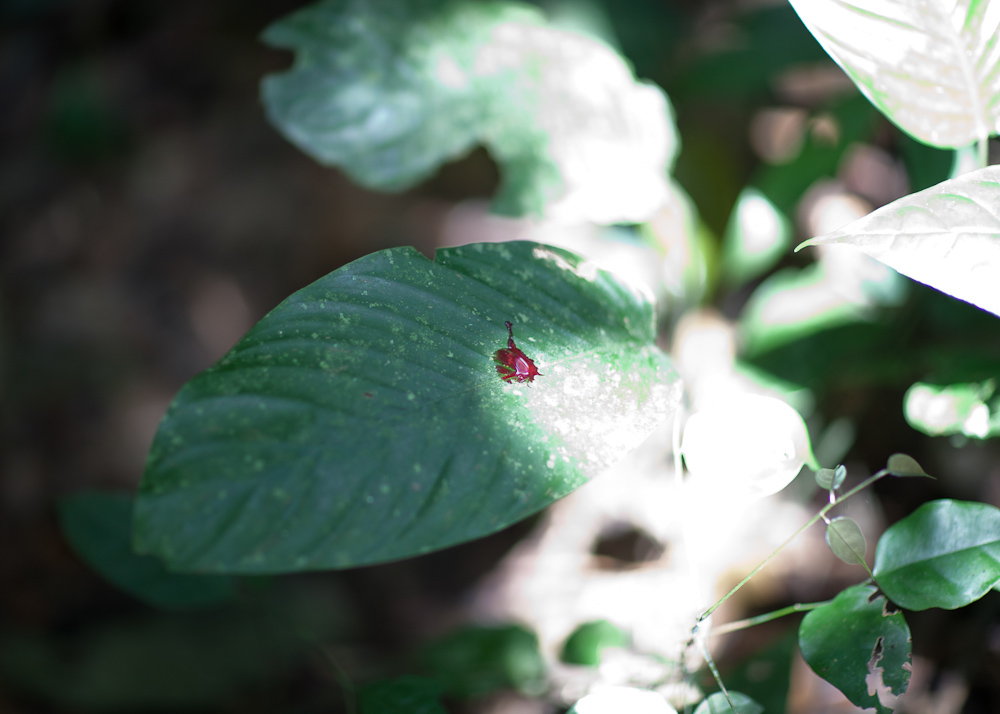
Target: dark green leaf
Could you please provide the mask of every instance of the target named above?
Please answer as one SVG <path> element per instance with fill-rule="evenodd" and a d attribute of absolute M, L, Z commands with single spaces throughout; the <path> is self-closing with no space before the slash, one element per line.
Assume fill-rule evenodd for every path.
<path fill-rule="evenodd" d="M 926 503 L 909 516 L 890 527 L 878 541 L 873 572 L 880 588 L 897 605 L 910 610 L 922 610 L 934 607 L 954 609 L 967 605 L 982 597 L 1000 578 L 1000 510 L 987 504 L 944 499 Z"/>
<path fill-rule="evenodd" d="M 489 534 L 524 518 L 565 495 L 627 453 L 673 413 L 681 386 L 667 358 L 654 344 L 653 305 L 629 287 L 570 253 L 526 242 L 476 245 L 440 251 L 434 263 L 409 248 L 382 251 L 353 262 L 294 294 L 263 319 L 218 364 L 189 383 L 175 399 L 155 439 L 136 503 L 136 548 L 162 557 L 172 568 L 222 572 L 263 572 L 346 567 L 412 556 Z M 542 372 L 532 383 L 502 382 L 492 358 L 509 341 L 504 321 L 513 321 L 516 342 Z"/>
<path fill-rule="evenodd" d="M 811 611 L 804 618 L 799 630 L 799 645 L 804 659 L 817 674 L 835 686 L 855 705 L 865 709 L 874 707 L 879 714 L 888 714 L 893 708 L 894 697 L 905 693 L 910 677 L 910 632 L 901 612 L 890 610 L 891 606 L 872 585 L 857 585 L 844 590 L 829 604 Z"/>
<path fill-rule="evenodd" d="M 694 714 L 733 714 L 733 709 L 722 692 L 716 692 L 704 699 L 696 708 Z M 729 691 L 729 695 L 736 708 L 735 714 L 761 714 L 765 711 L 762 706 L 747 695 L 736 691 Z"/>
<path fill-rule="evenodd" d="M 427 671 L 443 684 L 446 692 L 460 698 L 476 697 L 504 688 L 514 688 L 529 694 L 538 694 L 544 686 L 545 665 L 539 650 L 536 635 L 520 627 L 512 626 L 496 628 L 469 627 L 454 633 L 428 647 L 421 656 L 421 662 Z"/>
<path fill-rule="evenodd" d="M 266 43 L 297 53 L 292 70 L 265 78 L 261 91 L 271 120 L 286 137 L 319 161 L 342 168 L 361 185 L 380 190 L 401 190 L 429 177 L 440 166 L 482 143 L 501 167 L 502 183 L 495 207 L 506 214 L 541 213 L 605 223 L 646 221 L 661 205 L 667 193 L 666 176 L 678 147 L 669 104 L 659 88 L 636 82 L 624 60 L 602 42 L 547 26 L 539 10 L 526 5 L 502 2 L 464 3 L 447 0 L 326 0 L 302 9 L 270 26 L 263 37 Z"/>
<path fill-rule="evenodd" d="M 563 662 L 580 665 L 597 666 L 601 662 L 603 650 L 609 647 L 622 647 L 627 644 L 628 638 L 625 632 L 606 620 L 600 620 L 581 624 L 569 637 L 564 644 L 560 658 Z"/>
<path fill-rule="evenodd" d="M 157 558 L 137 555 L 131 548 L 133 500 L 130 495 L 121 493 L 83 492 L 62 498 L 59 503 L 59 517 L 63 531 L 79 556 L 110 582 L 139 599 L 155 607 L 179 610 L 211 606 L 230 599 L 235 594 L 230 577 L 169 574 Z"/>
<path fill-rule="evenodd" d="M 375 682 L 364 687 L 358 695 L 360 714 L 448 714 L 440 702 L 441 686 L 436 680 L 410 676 L 393 680 Z"/>

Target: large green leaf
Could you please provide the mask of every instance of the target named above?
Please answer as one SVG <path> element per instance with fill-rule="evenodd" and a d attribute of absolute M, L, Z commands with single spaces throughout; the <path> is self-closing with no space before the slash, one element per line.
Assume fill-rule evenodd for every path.
<path fill-rule="evenodd" d="M 937 500 L 923 505 L 912 514 L 890 527 L 878 541 L 873 572 L 880 588 L 896 604 L 910 610 L 922 610 L 934 607 L 953 609 L 963 607 L 980 598 L 1000 579 L 1000 510 L 988 504 L 948 500 Z"/>
<path fill-rule="evenodd" d="M 671 415 L 682 387 L 666 356 L 654 344 L 654 306 L 638 292 L 571 253 L 529 242 L 474 245 L 439 251 L 433 263 L 409 247 L 381 251 L 347 265 L 292 295 L 262 320 L 218 364 L 190 382 L 175 399 L 155 438 L 136 504 L 136 549 L 163 557 L 171 568 L 223 572 L 268 572 L 353 566 L 412 556 L 489 534 L 540 510 L 620 458 Z M 512 322 L 517 344 L 542 373 L 525 384 L 502 382 L 491 358 L 509 341 L 504 321 Z"/>
<path fill-rule="evenodd" d="M 836 243 L 851 245 L 909 277 L 996 314 L 1000 315 L 1000 214 L 1000 166 L 992 166 L 963 175 L 893 202 L 835 232 L 806 241 L 800 247 Z"/>
<path fill-rule="evenodd" d="M 858 585 L 845 589 L 830 603 L 809 612 L 801 623 L 799 631 L 799 646 L 804 659 L 817 674 L 835 686 L 855 705 L 865 709 L 874 707 L 879 714 L 886 714 L 894 708 L 886 701 L 905 692 L 910 678 L 910 632 L 901 612 L 892 610 L 889 604 L 872 585 Z"/>
<path fill-rule="evenodd" d="M 658 87 L 637 83 L 623 58 L 597 40 L 547 26 L 539 10 L 526 5 L 503 2 L 462 3 L 449 0 L 323 0 L 273 24 L 262 37 L 269 44 L 297 52 L 292 70 L 265 78 L 261 89 L 270 119 L 287 138 L 322 163 L 340 167 L 363 186 L 380 190 L 402 190 L 427 178 L 441 165 L 483 144 L 501 167 L 502 183 L 494 208 L 512 214 L 536 213 L 605 223 L 646 221 L 667 199 L 666 177 L 678 145 L 669 104 Z"/>
<path fill-rule="evenodd" d="M 927 144 L 943 148 L 964 146 L 1000 131 L 1000 43 L 996 42 L 1000 27 L 1000 10 L 988 0 L 968 0 L 957 5 L 953 0 L 930 0 L 923 2 L 890 2 L 883 0 L 857 4 L 843 0 L 789 0 L 797 13 L 826 51 L 840 65 L 870 101 L 903 130 Z"/>
<path fill-rule="evenodd" d="M 228 577 L 168 573 L 159 559 L 135 554 L 131 547 L 133 500 L 130 494 L 121 493 L 82 492 L 62 498 L 59 503 L 59 518 L 64 533 L 80 556 L 107 580 L 144 602 L 158 608 L 173 610 L 195 609 L 218 604 L 234 597 L 233 581 Z"/>

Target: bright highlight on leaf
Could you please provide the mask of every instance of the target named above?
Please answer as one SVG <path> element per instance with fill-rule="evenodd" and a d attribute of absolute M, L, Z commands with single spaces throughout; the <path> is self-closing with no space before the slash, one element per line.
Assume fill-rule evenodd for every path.
<path fill-rule="evenodd" d="M 453 3 L 442 0 L 402 3 L 391 0 L 324 0 L 275 23 L 263 35 L 268 44 L 297 52 L 292 70 L 265 78 L 261 89 L 270 119 L 287 138 L 322 163 L 340 167 L 361 185 L 380 190 L 399 191 L 425 180 L 442 165 L 483 144 L 500 166 L 503 180 L 494 208 L 505 214 L 544 214 L 555 219 L 606 223 L 647 221 L 668 199 L 667 175 L 679 147 L 670 107 L 664 93 L 651 84 L 637 83 L 625 61 L 607 46 L 591 38 L 549 27 L 540 12 L 530 6 L 505 2 Z"/>
<path fill-rule="evenodd" d="M 808 434 L 802 418 L 795 410 L 779 399 L 743 393 L 709 406 L 691 416 L 684 428 L 682 451 L 686 465 L 693 478 L 718 490 L 718 494 L 730 497 L 766 496 L 777 492 L 789 484 L 810 457 Z"/>
<path fill-rule="evenodd" d="M 995 1 L 979 0 L 957 3 L 952 0 L 929 0 L 922 2 L 902 2 L 881 0 L 853 4 L 842 0 L 789 0 L 797 13 L 829 55 L 842 67 L 868 99 L 903 130 L 924 143 L 943 148 L 960 148 L 1000 131 L 1000 42 L 1000 9 Z"/>
<path fill-rule="evenodd" d="M 837 231 L 805 242 L 797 248 L 834 243 L 853 246 L 909 277 L 996 314 L 1000 315 L 1000 213 L 1000 167 L 994 166 L 969 173 L 900 199 Z"/>
<path fill-rule="evenodd" d="M 219 363 L 190 382 L 175 399 L 154 441 L 136 503 L 135 538 L 137 550 L 160 556 L 172 569 L 223 572 L 271 572 L 346 567 L 412 556 L 492 533 L 547 506 L 624 456 L 673 413 L 682 387 L 667 357 L 655 345 L 653 306 L 644 295 L 571 253 L 526 241 L 440 250 L 432 263 L 411 248 L 381 251 L 351 263 L 295 293 L 265 317 Z M 511 338 L 505 322 L 516 322 L 517 344 L 541 372 L 529 383 L 502 380 L 493 357 Z"/>
<path fill-rule="evenodd" d="M 897 605 L 910 610 L 922 610 L 934 607 L 953 609 L 965 606 L 979 599 L 1000 580 L 1000 510 L 988 504 L 948 500 L 937 500 L 923 505 L 912 514 L 887 529 L 877 544 L 873 573 L 880 588 Z"/>

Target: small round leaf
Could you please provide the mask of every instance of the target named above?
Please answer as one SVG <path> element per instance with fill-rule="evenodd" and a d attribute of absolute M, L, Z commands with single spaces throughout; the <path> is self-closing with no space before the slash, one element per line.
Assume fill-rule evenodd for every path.
<path fill-rule="evenodd" d="M 849 564 L 861 564 L 865 562 L 866 540 L 859 526 L 853 519 L 846 517 L 839 517 L 832 520 L 828 525 L 826 531 L 826 541 L 832 552 L 839 558 Z"/>

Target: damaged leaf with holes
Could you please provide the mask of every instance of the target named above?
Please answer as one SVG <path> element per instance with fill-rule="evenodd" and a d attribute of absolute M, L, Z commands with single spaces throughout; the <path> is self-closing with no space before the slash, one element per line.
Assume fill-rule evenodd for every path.
<path fill-rule="evenodd" d="M 857 585 L 842 591 L 833 601 L 808 613 L 799 627 L 799 645 L 803 657 L 816 674 L 834 685 L 855 705 L 862 708 L 875 708 L 878 714 L 886 714 L 895 708 L 895 699 L 906 691 L 911 673 L 910 658 L 911 650 L 910 631 L 902 614 L 873 585 Z"/>
<path fill-rule="evenodd" d="M 648 296 L 572 253 L 528 241 L 441 249 L 432 262 L 410 247 L 381 251 L 355 261 L 293 294 L 256 325 L 220 362 L 191 381 L 175 399 L 155 438 L 135 506 L 136 550 L 159 556 L 173 570 L 256 573 L 351 567 L 413 556 L 493 533 L 546 507 L 620 459 L 673 414 L 682 386 L 667 356 L 655 345 L 654 308 Z M 493 358 L 510 340 L 506 321 L 515 325 L 518 346 L 540 369 L 532 382 L 504 381 Z"/>

